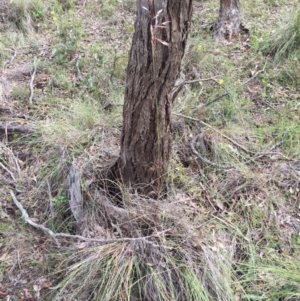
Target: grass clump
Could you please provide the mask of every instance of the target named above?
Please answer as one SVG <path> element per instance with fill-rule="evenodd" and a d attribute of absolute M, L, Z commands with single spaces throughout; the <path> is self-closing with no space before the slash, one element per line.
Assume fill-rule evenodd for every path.
<path fill-rule="evenodd" d="M 252 290 L 256 290 L 255 299 L 252 300 L 265 300 L 276 301 L 280 300 L 285 301 L 290 300 L 295 301 L 300 299 L 300 267 L 299 262 L 290 257 L 281 257 L 274 254 L 266 260 L 256 262 L 256 265 L 252 267 L 247 267 L 247 272 L 244 277 L 245 281 L 244 284 L 249 285 L 248 287 Z M 254 298 L 254 294 L 250 296 Z"/>
<path fill-rule="evenodd" d="M 7 1 L 3 4 L 0 3 L 2 7 L 0 9 L 0 15 L 2 15 L 4 23 L 10 24 L 16 27 L 17 29 L 26 33 L 31 32 L 33 28 L 34 22 L 38 22 L 43 20 L 46 16 L 47 8 L 44 3 L 40 0 L 14 0 L 10 1 Z"/>
<path fill-rule="evenodd" d="M 79 245 L 79 250 L 68 257 L 57 270 L 59 283 L 49 300 L 64 295 L 71 299 L 98 301 L 137 300 L 159 301 L 170 300 L 175 301 L 195 300 L 199 301 L 218 300 L 222 301 L 233 300 L 235 287 L 235 278 L 230 268 L 233 264 L 235 237 L 222 230 L 218 231 L 214 234 L 205 233 L 201 236 L 194 227 L 184 216 L 189 207 L 183 206 L 182 211 L 177 208 L 176 215 L 173 211 L 174 204 L 162 200 L 159 208 L 154 200 L 126 194 L 126 197 L 130 199 L 131 204 L 121 209 L 103 194 L 100 199 L 91 201 L 96 205 L 93 210 L 94 222 L 97 226 L 90 224 L 91 220 L 89 217 L 89 227 L 95 231 L 110 232 L 110 237 L 121 234 L 120 238 L 113 242 L 95 246 L 89 246 L 85 243 Z M 115 225 L 111 228 L 103 228 L 108 224 Z M 146 216 L 141 212 L 147 212 Z M 118 229 L 116 234 L 114 227 Z"/>
<path fill-rule="evenodd" d="M 277 58 L 290 56 L 295 55 L 296 57 L 300 55 L 299 51 L 300 45 L 300 9 L 298 8 L 286 27 L 283 28 L 278 32 L 276 37 L 272 37 L 264 43 L 262 48 L 265 53 L 273 54 Z"/>

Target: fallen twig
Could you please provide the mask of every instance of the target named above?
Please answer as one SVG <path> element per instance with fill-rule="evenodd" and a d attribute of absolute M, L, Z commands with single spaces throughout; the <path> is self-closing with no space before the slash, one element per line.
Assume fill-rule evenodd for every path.
<path fill-rule="evenodd" d="M 0 167 L 1 167 L 7 172 L 8 172 L 13 180 L 16 181 L 16 180 L 13 173 L 0 162 Z"/>
<path fill-rule="evenodd" d="M 34 63 L 34 67 L 32 71 L 31 72 L 31 76 L 29 84 L 30 91 L 29 104 L 33 104 L 32 103 L 34 92 L 34 87 L 33 83 L 36 75 L 37 65 L 37 61 L 35 58 Z"/>
<path fill-rule="evenodd" d="M 198 83 L 204 81 L 213 81 L 219 84 L 217 80 L 213 78 L 208 78 L 204 79 L 199 79 L 187 81 L 184 81 L 180 83 L 179 84 L 174 86 L 174 90 L 172 91 L 171 100 L 174 101 L 176 97 L 177 97 L 179 93 L 185 85 L 194 83 Z"/>
<path fill-rule="evenodd" d="M 266 65 L 267 65 L 268 57 L 269 56 L 267 56 L 263 69 L 258 71 L 250 78 L 243 83 L 241 84 L 243 85 L 247 84 L 249 82 L 253 79 L 259 74 L 265 71 Z"/>
<path fill-rule="evenodd" d="M 77 10 L 76 14 L 77 14 L 82 10 L 83 10 L 86 4 L 87 0 L 84 0 L 84 1 L 80 9 Z"/>
<path fill-rule="evenodd" d="M 150 241 L 146 240 L 153 237 L 158 237 L 163 234 L 171 231 L 171 229 L 167 229 L 159 232 L 154 233 L 154 234 L 142 237 L 136 237 L 132 238 L 128 237 L 124 238 L 108 239 L 103 239 L 89 238 L 79 235 L 73 235 L 65 233 L 55 233 L 48 228 L 42 225 L 36 223 L 31 220 L 26 210 L 25 209 L 17 199 L 15 195 L 11 189 L 10 193 L 15 204 L 21 212 L 24 219 L 27 223 L 36 228 L 42 230 L 51 236 L 57 245 L 60 246 L 60 242 L 58 240 L 59 237 L 69 238 L 82 240 L 88 242 L 96 242 L 102 244 L 106 244 L 120 242 L 125 242 L 136 241 L 141 240 L 152 245 L 154 245 L 154 243 Z"/>
<path fill-rule="evenodd" d="M 0 125 L 0 134 L 1 132 L 8 133 L 29 133 L 34 131 L 34 128 L 25 126 L 21 126 L 7 125 Z"/>
<path fill-rule="evenodd" d="M 177 113 L 173 113 L 173 115 L 187 119 L 194 121 L 196 121 L 205 126 L 212 129 L 213 130 L 226 139 L 236 146 L 241 149 L 245 152 L 249 154 L 256 154 L 256 153 L 247 149 L 243 146 L 231 138 L 221 132 L 212 126 L 204 122 L 199 119 L 198 119 L 188 116 Z"/>

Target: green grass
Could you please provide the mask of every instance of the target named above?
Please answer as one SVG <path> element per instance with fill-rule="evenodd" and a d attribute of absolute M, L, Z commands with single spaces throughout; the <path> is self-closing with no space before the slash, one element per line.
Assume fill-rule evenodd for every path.
<path fill-rule="evenodd" d="M 276 32 L 276 36 L 272 36 L 270 39 L 265 42 L 262 48 L 265 52 L 274 55 L 277 59 L 284 56 L 289 56 L 293 59 L 297 60 L 300 54 L 299 52 L 300 42 L 300 9 L 295 6 L 295 11 L 288 19 L 288 24 L 281 28 L 279 32 Z"/>
<path fill-rule="evenodd" d="M 269 260 L 265 261 L 258 261 L 253 267 L 246 266 L 247 273 L 245 275 L 244 280 L 246 285 L 248 284 L 250 288 L 257 285 L 257 292 L 247 296 L 251 296 L 250 300 L 269 300 L 273 301 L 280 300 L 298 300 L 300 296 L 300 282 L 299 273 L 300 269 L 299 262 L 295 262 L 292 257 L 284 257 L 273 254 Z"/>
<path fill-rule="evenodd" d="M 11 252 L 12 259 L 22 268 L 27 282 L 19 283 L 20 290 L 33 288 L 36 279 L 50 279 L 52 290 L 42 290 L 44 300 L 131 300 L 180 300 L 211 301 L 246 300 L 283 301 L 300 299 L 299 235 L 297 217 L 299 150 L 299 40 L 299 9 L 290 17 L 297 1 L 269 0 L 250 0 L 240 4 L 250 36 L 225 45 L 216 45 L 210 27 L 217 18 L 218 5 L 212 0 L 202 2 L 196 1 L 192 29 L 183 63 L 181 76 L 187 80 L 202 79 L 199 83 L 186 84 L 174 104 L 173 111 L 187 117 L 173 116 L 173 152 L 165 182 L 168 189 L 165 197 L 158 202 L 129 192 L 117 182 L 121 191 L 118 196 L 106 190 L 104 184 L 110 189 L 111 181 L 103 171 L 119 154 L 126 71 L 135 15 L 135 1 L 99 1 L 52 0 L 47 3 L 39 0 L 12 0 L 0 9 L 5 22 L 0 23 L 0 64 L 8 85 L 4 91 L 10 95 L 2 101 L 11 111 L 0 116 L 6 122 L 39 128 L 35 133 L 4 136 L 0 146 L 0 162 L 12 172 L 17 184 L 0 187 L 1 208 L 17 225 L 13 228 L 0 220 L 1 246 L 3 253 L 16 249 L 21 252 Z M 63 240 L 63 247 L 53 247 L 51 238 L 25 224 L 20 214 L 10 201 L 9 189 L 18 189 L 17 196 L 33 219 L 57 232 L 78 233 L 88 237 L 107 238 L 135 237 L 137 240 L 98 245 L 76 240 Z M 67 177 L 71 164 L 75 164 L 80 174 L 84 213 L 81 226 L 76 229 L 69 207 Z M 205 155 L 200 145 L 195 148 L 210 161 L 230 168 L 217 168 L 201 161 L 191 152 L 190 141 L 201 132 L 206 150 Z M 0 262 L 0 279 L 11 292 L 10 280 L 19 273 L 10 262 Z M 28 105 L 30 70 L 35 59 L 39 60 L 32 105 Z M 0 167 L 0 176 L 10 180 L 10 174 Z M 33 245 L 40 253 L 40 260 L 31 254 Z M 46 260 L 47 267 L 41 270 L 42 257 Z M 141 237 L 159 233 L 144 241 Z M 230 94 L 215 101 L 223 93 Z"/>

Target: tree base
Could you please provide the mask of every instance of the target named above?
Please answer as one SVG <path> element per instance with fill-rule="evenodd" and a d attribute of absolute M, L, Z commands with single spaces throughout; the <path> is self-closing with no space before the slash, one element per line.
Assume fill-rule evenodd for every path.
<path fill-rule="evenodd" d="M 226 40 L 230 41 L 238 36 L 240 30 L 241 22 L 240 17 L 240 13 L 238 1 L 234 0 L 225 1 L 221 1 L 221 4 L 220 11 L 217 23 L 217 27 L 215 32 L 215 36 L 217 40 Z"/>

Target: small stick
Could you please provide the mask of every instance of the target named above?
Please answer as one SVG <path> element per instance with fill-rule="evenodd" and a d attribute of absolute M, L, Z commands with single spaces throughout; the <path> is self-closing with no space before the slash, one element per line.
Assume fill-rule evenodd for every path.
<path fill-rule="evenodd" d="M 7 172 L 8 172 L 13 180 L 16 181 L 16 180 L 12 172 L 8 169 L 0 162 L 0 167 L 1 167 Z"/>
<path fill-rule="evenodd" d="M 229 141 L 233 144 L 241 149 L 245 152 L 249 154 L 256 154 L 256 153 L 251 151 L 247 149 L 243 146 L 239 144 L 239 143 L 235 141 L 231 138 L 221 132 L 212 126 L 198 119 L 184 115 L 176 113 L 173 113 L 173 115 L 187 119 L 194 121 L 196 121 L 205 126 L 212 129 L 213 130 Z"/>
<path fill-rule="evenodd" d="M 51 230 L 44 226 L 36 223 L 31 220 L 27 212 L 21 204 L 17 199 L 12 190 L 10 190 L 10 193 L 13 200 L 15 204 L 21 212 L 23 217 L 25 221 L 26 222 L 32 226 L 38 229 L 40 229 L 42 230 L 51 236 L 57 245 L 60 246 L 60 244 L 56 237 L 56 235 Z"/>
<path fill-rule="evenodd" d="M 32 104 L 33 96 L 34 92 L 34 88 L 33 84 L 36 74 L 37 66 L 37 62 L 35 58 L 34 63 L 34 67 L 32 72 L 31 73 L 31 78 L 29 84 L 30 92 L 29 103 Z"/>
<path fill-rule="evenodd" d="M 243 83 L 242 84 L 242 85 L 246 85 L 248 83 L 253 79 L 259 74 L 265 71 L 266 65 L 268 60 L 268 56 L 267 56 L 263 69 L 258 71 L 250 78 Z"/>
<path fill-rule="evenodd" d="M 214 99 L 208 102 L 208 103 L 204 105 L 206 107 L 212 104 L 222 98 L 231 94 L 228 92 L 227 92 L 225 93 L 221 95 L 220 95 Z"/>
<path fill-rule="evenodd" d="M 174 86 L 174 90 L 172 91 L 171 100 L 174 101 L 177 96 L 184 86 L 185 85 L 189 84 L 196 83 L 203 81 L 213 81 L 219 84 L 217 80 L 213 78 L 208 78 L 206 79 L 199 79 L 188 81 L 184 81 L 180 83 L 179 84 Z"/>
<path fill-rule="evenodd" d="M 76 13 L 78 14 L 82 9 L 83 11 L 84 6 L 85 7 L 87 0 L 84 0 L 84 1 L 80 9 L 78 9 Z"/>

